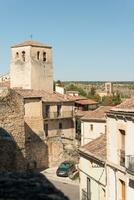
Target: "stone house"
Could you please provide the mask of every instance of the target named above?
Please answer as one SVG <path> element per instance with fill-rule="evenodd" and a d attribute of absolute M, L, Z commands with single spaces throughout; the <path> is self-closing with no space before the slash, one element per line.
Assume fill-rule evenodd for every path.
<path fill-rule="evenodd" d="M 106 125 L 106 112 L 110 110 L 113 107 L 109 106 L 100 106 L 100 107 L 92 111 L 88 111 L 81 119 L 81 144 L 82 146 L 95 139 L 105 133 L 106 133 L 107 126 Z"/>
<path fill-rule="evenodd" d="M 80 176 L 80 200 L 105 200 L 106 198 L 106 185 L 107 187 L 106 175 L 106 134 L 104 134 L 92 141 L 79 148 L 80 160 L 79 166 Z"/>
<path fill-rule="evenodd" d="M 116 199 L 129 200 L 133 199 L 134 193 L 134 144 L 133 140 L 134 122 L 134 99 L 133 97 L 131 98 L 126 100 L 122 103 L 111 110 L 107 114 L 107 168 L 107 199 L 109 200 Z"/>
<path fill-rule="evenodd" d="M 73 159 L 72 155 L 74 154 L 75 146 L 74 139 L 75 139 L 73 111 L 73 102 L 55 94 L 49 94 L 44 91 L 22 90 L 7 90 L 6 96 L 1 95 L 1 99 L 0 120 L 1 122 L 0 127 L 1 145 L 3 140 L 10 143 L 9 139 L 13 139 L 13 144 L 17 146 L 16 152 L 13 151 L 9 154 L 13 153 L 15 155 L 9 156 L 14 165 L 16 169 L 37 168 L 46 168 L 51 166 L 55 166 L 65 159 Z M 21 156 L 17 159 L 17 152 L 20 152 Z M 16 157 L 16 161 L 14 162 L 13 156 Z M 4 151 L 2 146 L 1 148 L 3 152 Z M 10 149 L 8 148 L 8 149 L 10 153 Z M 6 148 L 6 146 L 3 147 Z"/>
<path fill-rule="evenodd" d="M 20 168 L 20 165 L 15 168 L 19 169 L 30 168 L 44 168 L 52 166 L 55 166 L 65 159 L 75 159 L 75 155 L 77 159 L 75 148 L 75 130 L 74 107 L 74 101 L 70 98 L 65 95 L 58 94 L 53 91 L 53 75 L 52 52 L 52 47 L 40 43 L 35 41 L 27 41 L 17 45 L 12 46 L 10 78 L 10 90 L 0 88 L 3 95 L 3 91 L 7 91 L 7 97 L 5 97 L 5 101 L 7 101 L 5 105 L 5 113 L 3 103 L 3 97 L 1 99 L 2 110 L 0 107 L 1 117 L 0 121 L 1 125 L 1 129 L 0 134 L 2 134 L 3 130 L 14 138 L 14 143 L 19 147 L 19 139 L 22 146 L 17 148 L 21 150 L 25 151 L 21 153 L 24 160 Z M 15 117 L 16 115 L 18 116 L 18 119 L 10 117 L 11 114 L 8 109 L 12 103 L 12 98 L 15 103 L 14 106 L 16 105 L 16 100 L 18 103 L 18 110 L 13 108 Z M 8 129 L 7 124 L 7 120 L 11 120 L 12 128 L 15 127 L 16 130 Z M 18 141 L 14 136 L 14 133 L 18 137 Z M 20 126 L 22 129 L 22 133 L 21 135 Z M 17 114 L 20 109 L 20 115 Z M 9 99 L 8 103 L 8 97 L 12 96 Z"/>
<path fill-rule="evenodd" d="M 80 188 L 81 200 L 84 194 L 85 199 L 89 199 L 87 197 L 89 194 L 90 199 L 99 200 L 103 199 L 110 200 L 116 199 L 117 200 L 131 200 L 134 195 L 134 158 L 133 135 L 134 125 L 133 121 L 134 115 L 134 98 L 131 98 L 124 101 L 124 102 L 108 111 L 106 114 L 106 120 L 107 130 L 106 135 L 103 135 L 96 139 L 81 147 L 79 151 L 80 155 Z M 95 175 L 93 175 L 93 170 L 96 170 Z M 101 171 L 103 173 L 100 175 Z M 102 181 L 105 180 L 105 182 Z"/>
<path fill-rule="evenodd" d="M 51 94 L 44 91 L 24 90 L 16 90 L 17 92 L 23 96 L 24 100 L 25 116 L 24 117 L 27 128 L 27 131 L 31 131 L 35 133 L 40 139 L 45 140 L 48 148 L 48 166 L 55 166 L 65 159 L 65 158 L 70 159 L 72 154 L 74 150 L 75 129 L 74 124 L 74 102 L 69 99 L 66 99 L 65 96 L 56 94 L 56 93 Z M 31 140 L 30 136 L 28 136 L 30 140 Z M 69 155 L 70 152 L 70 157 Z"/>

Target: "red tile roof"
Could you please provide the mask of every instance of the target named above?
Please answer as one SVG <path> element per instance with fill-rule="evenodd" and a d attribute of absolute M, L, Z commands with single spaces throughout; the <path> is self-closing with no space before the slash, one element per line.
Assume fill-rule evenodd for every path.
<path fill-rule="evenodd" d="M 125 111 L 134 112 L 134 97 L 130 98 L 129 98 L 125 100 L 120 104 L 118 105 L 114 108 L 111 110 L 120 111 Z"/>
<path fill-rule="evenodd" d="M 111 110 L 112 106 L 100 106 L 100 107 L 92 111 L 89 111 L 80 119 L 85 120 L 95 120 L 100 119 L 98 120 L 102 119 L 100 120 L 106 120 L 105 116 L 106 114 L 105 113 Z"/>
<path fill-rule="evenodd" d="M 86 105 L 94 104 L 98 104 L 99 103 L 94 100 L 90 99 L 79 99 L 81 100 L 76 100 L 76 102 L 77 104 Z"/>
<path fill-rule="evenodd" d="M 85 145 L 80 148 L 79 151 L 92 157 L 100 160 L 105 161 L 107 156 L 107 141 L 106 134 L 105 134 L 101 135 L 101 136 L 97 138 Z"/>
<path fill-rule="evenodd" d="M 63 95 L 56 93 L 49 93 L 43 90 L 38 90 L 22 89 L 15 89 L 17 93 L 18 93 L 25 98 L 36 98 L 34 97 L 39 98 L 37 97 L 42 98 L 43 101 L 46 102 L 74 102 L 65 96 L 67 95 Z"/>
<path fill-rule="evenodd" d="M 27 46 L 39 47 L 43 47 L 52 48 L 52 47 L 44 44 L 37 41 L 29 40 L 30 41 L 25 41 L 19 44 L 17 44 L 11 47 L 13 48 Z"/>

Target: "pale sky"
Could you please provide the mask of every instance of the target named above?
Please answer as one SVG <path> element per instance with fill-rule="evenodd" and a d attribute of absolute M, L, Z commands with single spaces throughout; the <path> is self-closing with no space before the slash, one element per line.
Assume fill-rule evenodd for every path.
<path fill-rule="evenodd" d="M 30 35 L 32 34 L 34 40 L 53 46 L 53 54 L 54 76 L 55 80 L 59 79 L 63 81 L 73 80 L 76 81 L 121 81 L 134 81 L 134 0 L 37 0 L 39 1 L 31 0 L 0 0 L 1 5 L 0 8 L 0 74 L 8 72 L 10 68 L 10 46 L 30 39 Z"/>

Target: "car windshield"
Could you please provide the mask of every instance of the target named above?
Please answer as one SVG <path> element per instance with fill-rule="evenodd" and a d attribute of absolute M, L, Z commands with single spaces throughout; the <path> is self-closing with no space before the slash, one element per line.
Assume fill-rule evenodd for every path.
<path fill-rule="evenodd" d="M 62 163 L 59 167 L 60 169 L 65 170 L 69 168 L 70 166 L 70 164 L 68 163 Z"/>

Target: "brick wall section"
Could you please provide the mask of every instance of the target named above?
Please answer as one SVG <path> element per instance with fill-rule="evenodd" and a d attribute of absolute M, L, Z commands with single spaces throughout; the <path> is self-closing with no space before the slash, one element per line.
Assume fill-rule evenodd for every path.
<path fill-rule="evenodd" d="M 24 120 L 24 111 L 23 98 L 19 95 L 13 90 L 10 89 L 7 91 L 7 95 L 1 95 L 0 98 L 0 152 L 4 152 L 0 155 L 1 164 L 3 161 L 4 165 L 0 165 L 0 169 L 4 167 L 5 165 L 5 169 L 23 169 L 26 167 L 25 158 L 25 141 Z"/>

